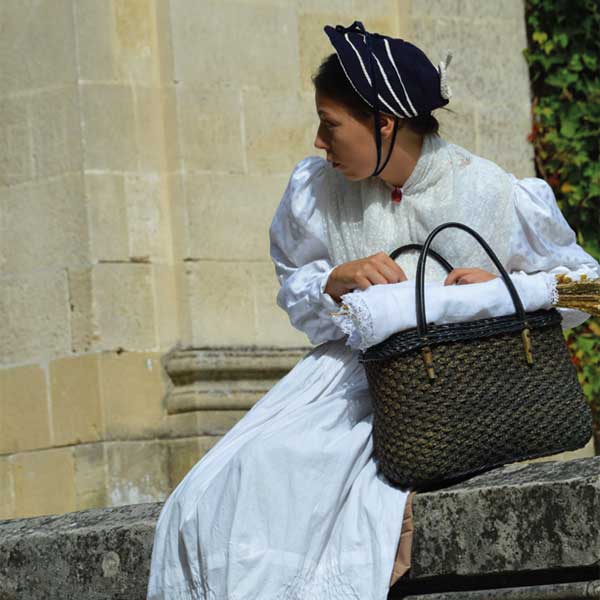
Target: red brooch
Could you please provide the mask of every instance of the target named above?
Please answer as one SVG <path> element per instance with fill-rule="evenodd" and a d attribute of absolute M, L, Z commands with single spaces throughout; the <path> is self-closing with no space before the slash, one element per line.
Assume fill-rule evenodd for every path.
<path fill-rule="evenodd" d="M 397 204 L 401 202 L 402 198 L 402 189 L 398 187 L 394 187 L 393 191 L 391 193 L 392 201 Z"/>

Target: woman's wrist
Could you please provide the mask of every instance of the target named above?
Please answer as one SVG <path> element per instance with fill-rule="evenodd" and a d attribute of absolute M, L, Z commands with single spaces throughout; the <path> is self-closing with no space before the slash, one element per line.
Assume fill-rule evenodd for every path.
<path fill-rule="evenodd" d="M 332 279 L 333 272 L 335 271 L 335 267 L 330 273 L 325 287 L 324 292 L 328 294 L 336 303 L 341 304 L 341 295 L 337 289 L 336 289 L 334 281 Z"/>

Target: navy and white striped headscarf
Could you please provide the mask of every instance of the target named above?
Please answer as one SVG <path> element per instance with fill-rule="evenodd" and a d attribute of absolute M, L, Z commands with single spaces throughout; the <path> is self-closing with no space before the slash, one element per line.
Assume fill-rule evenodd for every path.
<path fill-rule="evenodd" d="M 396 39 L 376 33 L 367 32 L 361 22 L 355 21 L 350 27 L 336 26 L 325 26 L 324 30 L 334 47 L 341 65 L 349 82 L 357 93 L 373 110 L 375 117 L 375 133 L 377 148 L 377 165 L 372 175 L 378 175 L 389 161 L 395 140 L 399 118 L 410 118 L 429 113 L 433 110 L 447 104 L 451 96 L 451 92 L 446 80 L 446 69 L 451 59 L 451 54 L 436 68 L 422 51 L 414 45 L 401 39 Z M 381 146 L 379 116 L 380 111 L 395 115 L 395 125 L 389 154 L 383 165 L 379 166 L 381 155 Z"/>

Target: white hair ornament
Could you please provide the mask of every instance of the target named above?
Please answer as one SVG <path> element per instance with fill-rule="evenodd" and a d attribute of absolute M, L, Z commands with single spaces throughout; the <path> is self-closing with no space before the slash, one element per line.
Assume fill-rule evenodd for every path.
<path fill-rule="evenodd" d="M 452 57 L 452 52 L 448 49 L 445 61 L 440 61 L 438 67 L 438 71 L 440 75 L 440 93 L 443 98 L 449 100 L 452 96 L 452 92 L 450 87 L 447 81 L 447 68 L 449 67 Z"/>

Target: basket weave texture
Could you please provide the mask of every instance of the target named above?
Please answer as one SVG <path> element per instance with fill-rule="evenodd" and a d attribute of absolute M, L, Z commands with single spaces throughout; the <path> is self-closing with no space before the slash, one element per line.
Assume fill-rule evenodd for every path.
<path fill-rule="evenodd" d="M 590 408 L 583 393 L 560 327 L 561 318 L 555 309 L 550 309 L 559 317 L 540 327 L 531 326 L 532 351 L 537 360 L 531 365 L 527 364 L 519 331 L 432 346 L 436 375 L 433 383 L 427 376 L 420 351 L 413 350 L 395 357 L 363 362 L 374 404 L 373 445 L 379 468 L 388 479 L 402 487 L 422 490 L 453 482 L 503 464 L 580 448 L 586 444 L 592 434 Z"/>
<path fill-rule="evenodd" d="M 423 491 L 446 486 L 504 464 L 581 448 L 592 436 L 592 413 L 577 376 L 561 327 L 562 315 L 554 308 L 526 313 L 508 274 L 491 249 L 476 232 L 461 223 L 446 223 L 434 229 L 423 246 L 417 269 L 417 327 L 394 335 L 361 353 L 359 360 L 364 366 L 373 402 L 373 452 L 379 469 L 389 481 L 403 488 Z M 499 269 L 515 303 L 516 314 L 459 323 L 427 324 L 424 308 L 423 283 L 425 261 L 431 241 L 438 232 L 447 227 L 464 229 L 475 236 Z M 531 345 L 529 358 L 524 350 L 524 335 L 527 331 Z M 395 259 L 403 250 L 415 248 L 413 244 L 396 249 L 390 256 Z M 424 358 L 432 361 L 435 377 L 425 366 Z M 453 268 L 442 258 L 441 262 L 449 272 Z"/>

